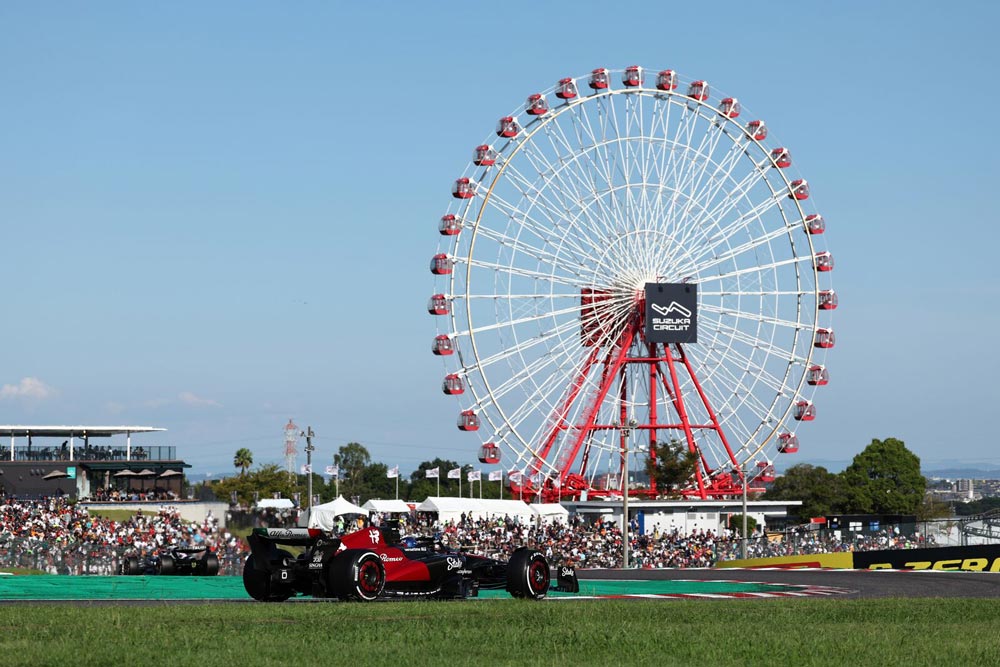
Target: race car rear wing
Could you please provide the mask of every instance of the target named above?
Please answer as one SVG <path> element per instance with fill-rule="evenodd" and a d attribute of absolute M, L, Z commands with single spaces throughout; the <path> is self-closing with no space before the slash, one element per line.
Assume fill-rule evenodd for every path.
<path fill-rule="evenodd" d="M 281 544 L 295 546 L 311 546 L 327 534 L 323 530 L 303 528 L 254 528 L 248 537 L 248 541 L 253 548 L 255 541 L 259 544 Z"/>

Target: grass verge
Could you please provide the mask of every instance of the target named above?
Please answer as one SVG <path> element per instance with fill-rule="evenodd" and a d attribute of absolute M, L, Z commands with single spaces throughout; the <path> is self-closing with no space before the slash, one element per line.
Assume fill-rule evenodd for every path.
<path fill-rule="evenodd" d="M 891 666 L 1000 664 L 1000 621 L 995 600 L 941 599 L 886 600 L 787 599 L 723 601 L 551 601 L 537 604 L 514 600 L 457 602 L 236 604 L 121 606 L 76 606 L 60 604 L 0 605 L 0 652 L 6 665 L 72 664 L 76 665 L 195 664 L 266 665 L 438 665 L 442 664 L 525 665 L 775 665 L 792 666 L 864 664 Z"/>

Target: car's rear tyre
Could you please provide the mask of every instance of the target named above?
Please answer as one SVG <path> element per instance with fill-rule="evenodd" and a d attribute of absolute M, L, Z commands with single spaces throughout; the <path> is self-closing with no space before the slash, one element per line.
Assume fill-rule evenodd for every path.
<path fill-rule="evenodd" d="M 382 594 L 385 584 L 385 570 L 381 559 L 376 553 L 363 550 L 346 550 L 331 560 L 327 569 L 327 589 L 330 594 L 343 600 L 373 601 Z"/>
<path fill-rule="evenodd" d="M 128 556 L 122 561 L 121 572 L 124 575 L 137 575 L 141 574 L 141 568 L 139 558 L 135 556 Z"/>
<path fill-rule="evenodd" d="M 255 557 L 252 553 L 246 560 L 243 571 L 243 580 L 245 589 L 250 596 L 258 601 L 273 602 L 279 602 L 284 601 L 291 597 L 294 591 L 291 587 L 272 585 L 270 573 L 255 567 Z M 283 550 L 275 550 L 273 558 L 277 560 L 282 560 L 286 558 L 291 558 L 291 554 Z"/>
<path fill-rule="evenodd" d="M 164 555 L 159 558 L 156 568 L 157 575 L 170 575 L 175 573 L 175 564 L 174 559 L 170 556 Z"/>
<path fill-rule="evenodd" d="M 201 560 L 202 568 L 201 574 L 204 576 L 215 576 L 218 574 L 220 567 L 220 563 L 218 557 L 213 553 L 206 553 Z"/>
<path fill-rule="evenodd" d="M 542 553 L 522 547 L 515 551 L 508 563 L 506 577 L 506 590 L 515 598 L 541 599 L 545 597 L 549 589 L 551 574 L 549 564 Z"/>

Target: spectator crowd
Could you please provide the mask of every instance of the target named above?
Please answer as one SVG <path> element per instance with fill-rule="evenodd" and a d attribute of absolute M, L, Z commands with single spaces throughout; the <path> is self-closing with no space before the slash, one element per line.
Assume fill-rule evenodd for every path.
<path fill-rule="evenodd" d="M 32 501 L 7 498 L 0 503 L 0 567 L 33 569 L 53 574 L 117 574 L 124 556 L 133 555 L 145 556 L 174 547 L 186 548 L 206 546 L 214 549 L 220 561 L 220 574 L 239 574 L 242 570 L 242 563 L 248 551 L 245 541 L 219 527 L 217 519 L 209 518 L 200 523 L 182 520 L 176 510 L 162 510 L 155 514 L 138 513 L 127 520 L 120 522 L 89 514 L 87 510 L 59 498 Z"/>
<path fill-rule="evenodd" d="M 155 514 L 138 512 L 124 522 L 90 515 L 87 510 L 58 497 L 34 501 L 7 498 L 0 502 L 0 567 L 33 569 L 55 574 L 116 574 L 125 555 L 147 556 L 171 548 L 210 547 L 220 559 L 220 574 L 239 575 L 248 550 L 245 540 L 218 526 L 218 520 L 210 517 L 202 522 L 183 521 L 176 510 L 164 509 Z M 541 550 L 551 562 L 570 564 L 582 569 L 622 567 L 622 530 L 616 522 L 597 518 L 593 523 L 575 515 L 566 523 L 558 521 L 546 524 L 526 523 L 510 517 L 485 519 L 462 516 L 459 521 L 440 523 L 431 516 L 419 515 L 401 522 L 401 535 L 429 537 L 446 549 L 463 550 L 501 559 L 509 558 L 514 549 L 522 545 Z M 630 529 L 632 567 L 655 568 L 710 567 L 718 561 L 740 557 L 742 542 L 732 531 L 693 530 L 687 533 L 676 530 L 640 534 L 635 522 Z M 933 540 L 901 536 L 890 529 L 875 534 L 845 539 L 833 533 L 801 531 L 776 535 L 754 534 L 747 542 L 747 557 L 910 548 L 933 546 Z M 257 518 L 256 525 L 295 525 L 289 517 Z M 364 524 L 349 522 L 337 524 L 341 530 L 351 530 Z M 389 519 L 375 514 L 370 522 L 376 526 Z"/>

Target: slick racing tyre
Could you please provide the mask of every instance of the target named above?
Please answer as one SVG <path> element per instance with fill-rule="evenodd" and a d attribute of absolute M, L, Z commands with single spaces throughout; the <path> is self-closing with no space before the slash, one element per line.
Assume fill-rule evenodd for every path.
<path fill-rule="evenodd" d="M 121 568 L 121 574 L 126 575 L 138 575 L 142 573 L 140 562 L 138 556 L 128 556 L 122 561 Z"/>
<path fill-rule="evenodd" d="M 250 596 L 256 600 L 267 602 L 283 602 L 292 596 L 294 590 L 290 587 L 272 585 L 269 572 L 255 568 L 255 557 L 252 553 L 246 560 L 243 572 L 243 581 L 245 589 Z M 283 561 L 287 558 L 291 558 L 291 554 L 283 550 L 276 550 L 273 559 Z"/>
<path fill-rule="evenodd" d="M 218 574 L 220 567 L 220 563 L 218 557 L 213 553 L 210 552 L 205 554 L 201 560 L 199 573 L 203 576 L 215 576 Z"/>
<path fill-rule="evenodd" d="M 381 559 L 376 553 L 362 550 L 346 550 L 330 561 L 327 571 L 327 589 L 330 594 L 343 600 L 373 601 L 382 594 L 385 583 L 385 570 Z"/>
<path fill-rule="evenodd" d="M 539 600 L 545 597 L 549 588 L 551 572 L 547 561 L 542 553 L 522 547 L 515 551 L 508 563 L 506 589 L 513 597 Z"/>
<path fill-rule="evenodd" d="M 164 555 L 159 558 L 156 568 L 156 573 L 160 575 L 170 575 L 175 573 L 175 560 L 170 556 Z"/>

